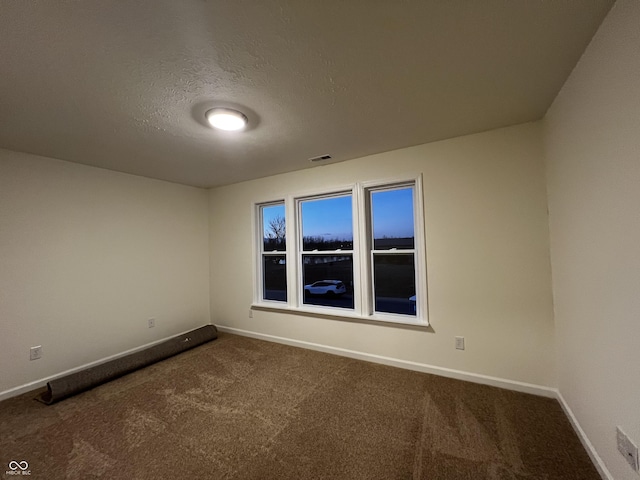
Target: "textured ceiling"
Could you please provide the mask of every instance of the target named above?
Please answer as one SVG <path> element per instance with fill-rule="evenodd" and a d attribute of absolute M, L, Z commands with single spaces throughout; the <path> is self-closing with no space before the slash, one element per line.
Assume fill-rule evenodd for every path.
<path fill-rule="evenodd" d="M 307 158 L 327 153 L 337 161 L 538 119 L 543 116 L 612 4 L 610 0 L 405 0 L 130 0 L 0 0 L 0 147 L 196 186 L 216 186 L 313 166 Z M 241 133 L 217 132 L 204 125 L 204 111 L 214 105 L 238 107 L 250 118 L 250 129 Z"/>

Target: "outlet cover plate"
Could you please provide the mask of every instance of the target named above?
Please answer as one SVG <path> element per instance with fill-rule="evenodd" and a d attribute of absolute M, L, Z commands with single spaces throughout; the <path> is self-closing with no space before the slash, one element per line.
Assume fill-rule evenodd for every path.
<path fill-rule="evenodd" d="M 638 448 L 631 440 L 621 429 L 619 426 L 616 428 L 617 434 L 617 447 L 621 454 L 625 457 L 627 461 L 636 472 L 639 471 L 639 465 Z"/>
<path fill-rule="evenodd" d="M 152 328 L 155 327 L 155 318 L 149 318 L 148 321 L 148 328 Z"/>
<path fill-rule="evenodd" d="M 30 360 L 36 360 L 41 358 L 42 356 L 42 346 L 35 346 L 30 348 Z"/>
<path fill-rule="evenodd" d="M 465 342 L 464 337 L 460 336 L 456 336 L 455 339 L 455 348 L 459 350 L 464 350 L 465 348 Z"/>

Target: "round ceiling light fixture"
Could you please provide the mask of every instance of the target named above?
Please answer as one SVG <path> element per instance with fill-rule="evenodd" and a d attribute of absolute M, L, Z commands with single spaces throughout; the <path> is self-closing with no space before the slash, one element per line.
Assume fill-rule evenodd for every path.
<path fill-rule="evenodd" d="M 207 111 L 205 115 L 207 120 L 211 126 L 217 129 L 228 131 L 238 131 L 243 130 L 249 121 L 245 115 L 238 111 L 226 108 L 214 108 Z"/>

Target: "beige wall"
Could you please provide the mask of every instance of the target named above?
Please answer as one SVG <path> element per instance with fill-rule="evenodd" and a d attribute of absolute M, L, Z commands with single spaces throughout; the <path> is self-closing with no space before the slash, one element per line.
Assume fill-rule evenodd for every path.
<path fill-rule="evenodd" d="M 639 479 L 616 449 L 615 426 L 619 425 L 640 444 L 640 76 L 640 1 L 623 0 L 616 3 L 547 114 L 545 121 L 545 135 L 550 216 L 551 244 L 558 354 L 559 390 L 614 478 L 621 480 Z"/>
<path fill-rule="evenodd" d="M 553 329 L 546 193 L 544 181 L 540 124 L 533 123 L 380 154 L 345 162 L 214 189 L 210 192 L 211 228 L 211 291 L 212 321 L 219 325 L 372 354 L 546 386 L 555 386 Z M 416 173 L 423 173 L 431 331 L 266 311 L 253 311 L 253 318 L 248 318 L 252 298 L 252 211 L 254 202 L 274 200 L 288 193 Z M 466 336 L 466 351 L 457 351 L 454 347 L 454 335 Z"/>
<path fill-rule="evenodd" d="M 0 326 L 0 393 L 21 385 L 193 328 L 209 323 L 208 246 L 207 191 L 41 157 L 0 150 Z M 42 344 L 43 359 L 29 361 L 29 347 Z M 146 324 L 149 317 L 156 317 L 156 327 L 150 330 Z"/>

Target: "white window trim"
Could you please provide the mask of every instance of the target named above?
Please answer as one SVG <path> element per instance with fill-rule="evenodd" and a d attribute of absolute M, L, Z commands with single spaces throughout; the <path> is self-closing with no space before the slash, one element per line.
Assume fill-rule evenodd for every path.
<path fill-rule="evenodd" d="M 341 319 L 425 327 L 429 325 L 428 312 L 426 247 L 422 174 L 383 179 L 290 194 L 281 199 L 255 203 L 253 209 L 254 240 L 253 244 L 254 282 L 253 302 L 251 308 L 264 310 L 303 314 Z M 354 309 L 305 304 L 303 297 L 303 273 L 299 261 L 303 255 L 300 205 L 303 200 L 327 198 L 347 194 L 352 194 L 353 250 L 348 252 L 353 255 Z M 403 251 L 414 255 L 416 282 L 416 316 L 378 312 L 374 310 L 375 301 L 372 286 L 372 252 L 368 247 L 369 228 L 372 221 L 366 197 L 371 190 L 400 188 L 404 186 L 412 186 L 414 190 L 414 249 Z M 287 302 L 262 299 L 262 243 L 264 235 L 261 214 L 261 207 L 284 203 L 287 229 L 287 252 L 280 252 L 286 256 Z"/>
<path fill-rule="evenodd" d="M 287 211 L 285 199 L 280 199 L 272 201 L 260 203 L 255 205 L 252 211 L 252 221 L 254 234 L 254 238 L 259 239 L 259 241 L 254 241 L 252 250 L 253 256 L 253 270 L 255 275 L 253 289 L 253 295 L 254 301 L 252 306 L 259 304 L 266 306 L 270 305 L 277 306 L 285 305 L 288 303 L 283 301 L 263 299 L 263 280 L 264 276 L 263 255 L 272 255 L 285 256 L 287 267 L 287 286 L 288 284 L 288 271 L 290 259 L 288 253 L 289 247 L 284 251 L 270 252 L 264 251 L 264 233 L 263 226 L 262 207 L 281 205 L 285 205 L 285 217 Z M 289 293 L 287 290 L 287 299 L 289 299 Z M 285 218 L 285 223 L 289 220 Z"/>
<path fill-rule="evenodd" d="M 381 190 L 399 188 L 406 186 L 414 186 L 414 249 L 405 251 L 405 253 L 413 252 L 415 265 L 416 299 L 422 299 L 416 302 L 416 319 L 422 319 L 422 323 L 428 325 L 427 265 L 426 260 L 426 239 L 424 217 L 424 204 L 422 174 L 411 178 L 401 177 L 393 180 L 389 179 L 361 183 L 364 195 L 374 190 Z M 372 260 L 373 250 L 372 248 L 367 256 L 367 270 L 361 274 L 367 277 L 368 282 L 373 282 L 373 276 L 369 273 L 373 267 Z M 367 226 L 372 225 L 371 211 L 362 211 L 361 215 L 367 215 L 368 222 L 362 222 L 363 234 L 368 236 Z M 386 317 L 390 315 L 394 317 L 401 316 L 379 312 L 375 312 L 374 300 L 372 296 L 370 308 L 376 317 Z M 373 293 L 373 285 L 369 284 L 367 288 L 367 293 Z M 397 254 L 404 253 L 398 249 Z"/>
<path fill-rule="evenodd" d="M 359 245 L 357 238 L 357 223 L 355 189 L 355 184 L 346 188 L 337 190 L 333 189 L 323 194 L 318 194 L 295 196 L 293 199 L 295 206 L 295 231 L 296 237 L 293 268 L 296 270 L 296 278 L 295 282 L 297 298 L 297 308 L 314 311 L 343 311 L 360 316 L 362 311 L 359 307 L 359 298 L 354 289 L 354 308 L 350 309 L 337 307 L 319 306 L 304 303 L 303 278 L 303 268 L 301 268 L 301 262 L 303 255 L 309 254 L 314 255 L 331 254 L 333 253 L 340 254 L 336 251 L 331 251 L 305 252 L 303 249 L 303 241 L 301 205 L 304 201 L 326 199 L 350 195 L 352 202 L 352 217 L 353 249 L 343 252 L 352 257 L 354 283 L 356 276 L 356 268 L 359 268 L 359 260 L 360 256 Z"/>

